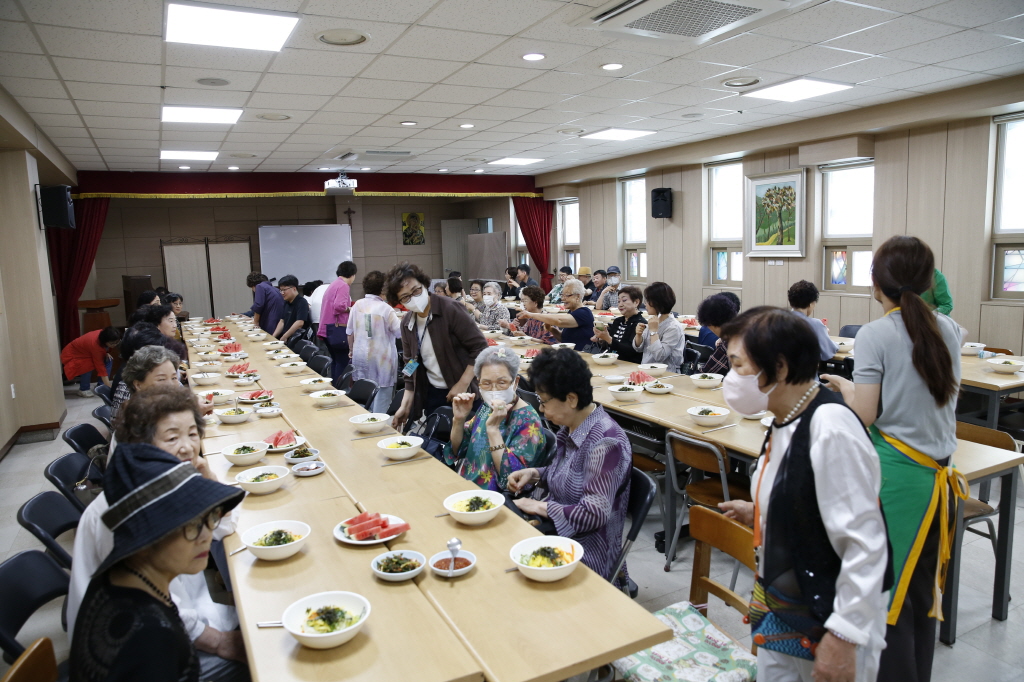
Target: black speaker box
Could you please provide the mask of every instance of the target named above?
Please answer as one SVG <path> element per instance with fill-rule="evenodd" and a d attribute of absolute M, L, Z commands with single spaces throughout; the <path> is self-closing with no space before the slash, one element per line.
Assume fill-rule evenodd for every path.
<path fill-rule="evenodd" d="M 669 188 L 657 188 L 652 190 L 651 194 L 652 218 L 672 218 L 672 190 Z"/>
<path fill-rule="evenodd" d="M 70 186 L 59 185 L 40 188 L 41 205 L 43 222 L 44 227 L 71 229 L 76 227 Z"/>

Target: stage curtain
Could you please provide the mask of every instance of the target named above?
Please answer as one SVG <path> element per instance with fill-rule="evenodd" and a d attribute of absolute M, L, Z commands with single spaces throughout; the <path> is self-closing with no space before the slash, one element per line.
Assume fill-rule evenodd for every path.
<path fill-rule="evenodd" d="M 51 270 L 56 294 L 58 320 L 62 347 L 80 335 L 80 327 L 78 303 L 91 271 L 103 232 L 109 204 L 109 198 L 75 199 L 74 206 L 76 228 L 72 230 L 46 228 Z"/>
<path fill-rule="evenodd" d="M 550 291 L 553 274 L 549 273 L 550 259 L 550 235 L 554 210 L 554 202 L 540 198 L 512 197 L 514 209 L 529 252 L 540 274 L 540 283 L 545 292 Z"/>

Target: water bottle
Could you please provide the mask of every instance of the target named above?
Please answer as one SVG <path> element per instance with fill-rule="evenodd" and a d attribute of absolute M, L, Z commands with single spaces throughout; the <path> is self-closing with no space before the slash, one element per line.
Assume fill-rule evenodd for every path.
<path fill-rule="evenodd" d="M 978 359 L 986 359 L 995 357 L 997 354 L 993 352 L 982 350 L 978 351 Z"/>

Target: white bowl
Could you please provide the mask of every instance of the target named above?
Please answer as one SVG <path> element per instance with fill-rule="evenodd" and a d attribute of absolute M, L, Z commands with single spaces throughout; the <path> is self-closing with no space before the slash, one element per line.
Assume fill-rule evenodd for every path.
<path fill-rule="evenodd" d="M 520 368 L 528 368 L 532 363 L 535 358 L 529 358 L 523 357 L 520 361 Z"/>
<path fill-rule="evenodd" d="M 573 539 L 557 536 L 533 536 L 517 543 L 511 548 L 509 556 L 516 567 L 525 577 L 538 582 L 553 582 L 569 576 L 580 563 L 585 551 L 581 544 Z M 563 566 L 543 568 L 524 566 L 521 561 L 524 555 L 528 556 L 538 549 L 545 546 L 558 548 L 572 553 L 573 561 Z"/>
<path fill-rule="evenodd" d="M 563 312 L 563 310 L 557 306 L 545 306 L 542 308 L 542 312 L 548 314 L 557 314 Z"/>
<path fill-rule="evenodd" d="M 228 339 L 218 339 L 217 342 L 218 345 L 226 345 L 237 342 L 234 338 L 230 338 Z"/>
<path fill-rule="evenodd" d="M 263 345 L 267 347 L 280 347 L 284 345 L 284 342 L 277 340 L 272 340 L 274 341 L 264 342 Z"/>
<path fill-rule="evenodd" d="M 343 390 L 331 389 L 316 391 L 309 394 L 319 407 L 326 407 L 336 405 L 341 402 L 341 397 L 346 394 Z"/>
<path fill-rule="evenodd" d="M 265 408 L 257 408 L 255 411 L 258 416 L 265 419 L 279 417 L 283 412 L 282 408 L 278 407 L 267 407 Z"/>
<path fill-rule="evenodd" d="M 194 380 L 197 385 L 205 386 L 206 385 L 211 385 L 218 382 L 221 376 L 221 373 L 209 372 L 199 373 L 193 374 L 191 378 Z"/>
<path fill-rule="evenodd" d="M 712 373 L 697 373 L 690 376 L 694 385 L 699 388 L 708 389 L 717 387 L 722 383 L 724 376 L 720 374 Z M 699 378 L 704 376 L 711 377 L 707 379 Z"/>
<path fill-rule="evenodd" d="M 353 416 L 349 419 L 350 423 L 354 425 L 357 432 L 368 434 L 377 433 L 390 424 L 391 416 L 385 413 L 371 413 Z M 368 421 L 374 419 L 377 421 Z"/>
<path fill-rule="evenodd" d="M 235 480 L 239 483 L 242 488 L 248 492 L 259 495 L 272 493 L 283 485 L 290 473 L 289 468 L 282 466 L 263 466 L 261 467 L 255 467 L 236 474 Z M 255 482 L 250 479 L 265 473 L 270 473 L 277 474 L 278 478 L 265 481 Z"/>
<path fill-rule="evenodd" d="M 228 414 L 226 413 L 237 408 L 229 408 L 216 409 L 213 411 L 223 424 L 237 424 L 247 422 L 254 409 L 240 406 L 236 409 L 243 411 L 243 414 Z"/>
<path fill-rule="evenodd" d="M 206 352 L 214 350 L 216 346 L 212 344 L 196 343 L 194 342 L 190 345 L 196 350 L 202 352 Z"/>
<path fill-rule="evenodd" d="M 838 352 L 845 353 L 850 351 L 854 348 L 855 342 L 854 338 L 847 340 L 835 342 L 837 343 Z"/>
<path fill-rule="evenodd" d="M 503 297 L 503 300 L 508 301 L 513 301 L 517 300 L 517 297 L 515 296 L 507 296 Z"/>
<path fill-rule="evenodd" d="M 592 357 L 595 363 L 599 365 L 612 365 L 618 360 L 618 353 L 602 353 L 593 355 Z"/>
<path fill-rule="evenodd" d="M 423 442 L 422 438 L 414 436 L 406 436 L 400 435 L 382 439 L 376 444 L 381 451 L 388 459 L 397 460 L 405 460 L 410 458 L 417 454 Z M 399 448 L 389 448 L 388 445 L 400 442 L 405 442 L 411 445 Z"/>
<path fill-rule="evenodd" d="M 688 408 L 687 412 L 696 423 L 701 426 L 717 426 L 723 423 L 731 412 L 727 409 L 716 406 L 705 405 Z M 697 413 L 703 409 L 708 409 L 714 412 L 714 415 L 701 415 Z"/>
<path fill-rule="evenodd" d="M 321 390 L 327 390 L 331 388 L 332 384 L 330 379 L 323 377 L 314 377 L 312 378 L 300 380 L 300 384 L 303 388 L 304 392 L 309 393 Z"/>
<path fill-rule="evenodd" d="M 390 582 L 400 582 L 412 579 L 424 571 L 427 563 L 426 558 L 423 554 L 410 550 L 398 550 L 383 553 L 375 557 L 371 562 L 370 566 L 375 576 L 382 580 Z M 420 562 L 420 566 L 409 571 L 401 573 L 388 573 L 381 571 L 378 567 L 383 560 L 394 555 L 401 555 L 405 558 Z"/>
<path fill-rule="evenodd" d="M 986 361 L 991 365 L 993 370 L 999 373 L 1010 374 L 1024 370 L 1024 361 L 1016 358 L 1011 358 L 1007 356 L 994 357 Z"/>
<path fill-rule="evenodd" d="M 645 390 L 653 394 L 667 394 L 673 390 L 673 385 L 658 381 L 649 382 L 643 386 Z M 655 385 L 660 385 L 662 388 L 656 388 Z"/>
<path fill-rule="evenodd" d="M 576 344 L 570 343 L 556 343 L 552 344 L 552 348 L 559 349 L 574 349 Z"/>
<path fill-rule="evenodd" d="M 614 386 L 609 386 L 608 390 L 612 395 L 615 400 L 626 402 L 631 402 L 636 401 L 642 394 L 645 389 L 641 386 L 616 385 Z"/>
<path fill-rule="evenodd" d="M 349 641 L 357 635 L 371 614 L 371 608 L 368 600 L 357 593 L 338 591 L 315 593 L 296 601 L 285 610 L 281 619 L 286 630 L 304 646 L 314 649 L 327 649 L 336 647 Z M 327 606 L 336 606 L 361 617 L 357 622 L 347 628 L 325 634 L 302 631 L 309 610 Z"/>
<path fill-rule="evenodd" d="M 528 336 L 516 336 L 512 337 L 509 337 L 508 341 L 513 345 L 524 346 L 530 344 L 533 339 Z"/>
<path fill-rule="evenodd" d="M 470 490 L 456 493 L 449 496 L 443 501 L 443 506 L 457 522 L 471 526 L 478 526 L 486 524 L 498 514 L 504 504 L 505 497 L 500 493 L 487 490 Z M 484 498 L 491 502 L 494 506 L 490 509 L 472 512 L 454 510 L 454 504 L 474 497 Z"/>
<path fill-rule="evenodd" d="M 475 567 L 477 560 L 475 554 L 464 549 L 460 549 L 455 556 L 468 559 L 471 563 L 464 568 L 456 569 L 451 572 L 451 577 L 459 577 L 468 573 Z M 449 568 L 438 569 L 433 565 L 438 561 L 447 559 L 451 562 L 452 554 L 450 551 L 445 550 L 434 555 L 430 558 L 429 563 L 432 571 L 439 576 L 445 578 L 449 577 Z"/>
<path fill-rule="evenodd" d="M 190 363 L 191 367 L 197 368 L 201 367 L 222 366 L 223 363 L 218 359 L 213 360 L 194 362 Z"/>
<path fill-rule="evenodd" d="M 645 372 L 651 376 L 656 377 L 664 375 L 666 373 L 668 365 L 661 363 L 648 363 L 638 365 L 638 369 Z"/>
<path fill-rule="evenodd" d="M 255 383 L 255 379 L 248 378 L 248 379 L 244 378 L 240 378 L 233 381 L 236 386 L 243 387 L 251 386 Z"/>
<path fill-rule="evenodd" d="M 623 383 L 627 377 L 623 375 L 608 375 L 604 377 L 608 382 L 614 384 Z"/>
<path fill-rule="evenodd" d="M 254 341 L 262 341 L 267 335 L 265 331 L 260 333 L 250 333 L 246 334 L 246 337 Z"/>
<path fill-rule="evenodd" d="M 269 522 L 257 525 L 243 532 L 241 536 L 241 541 L 251 553 L 259 559 L 271 561 L 287 559 L 299 552 L 309 536 L 312 528 L 304 522 L 292 520 L 282 520 Z M 300 538 L 288 544 L 272 546 L 261 546 L 252 544 L 265 535 L 276 530 L 284 530 Z"/>
<path fill-rule="evenodd" d="M 235 392 L 233 390 L 223 389 L 218 389 L 199 393 L 199 395 L 205 396 L 212 395 L 213 405 L 223 405 L 228 403 Z"/>
<path fill-rule="evenodd" d="M 493 339 L 497 339 L 503 336 L 503 330 L 483 330 L 482 333 L 485 338 Z"/>
<path fill-rule="evenodd" d="M 322 473 L 326 470 L 326 463 L 318 460 L 300 463 L 296 464 L 291 467 L 293 474 L 298 477 L 309 477 L 318 475 Z"/>
<path fill-rule="evenodd" d="M 763 410 L 754 414 L 746 415 L 748 414 L 737 413 L 745 419 L 754 420 L 759 421 L 766 416 L 768 412 L 767 410 Z"/>
<path fill-rule="evenodd" d="M 269 446 L 266 442 L 245 442 L 235 443 L 226 447 L 221 450 L 221 454 L 234 466 L 249 466 L 256 463 L 266 455 Z M 242 454 L 234 454 L 235 450 L 245 446 L 254 448 L 257 452 Z"/>
<path fill-rule="evenodd" d="M 987 344 L 974 342 L 968 342 L 963 345 L 961 349 L 961 355 L 966 356 L 975 356 L 986 347 Z"/>
<path fill-rule="evenodd" d="M 279 365 L 286 374 L 300 374 L 308 364 L 304 362 L 288 362 L 283 364 Z"/>
<path fill-rule="evenodd" d="M 307 448 L 311 454 L 304 456 L 294 456 L 298 449 L 285 453 L 284 460 L 290 464 L 297 464 L 317 460 L 319 455 L 319 450 L 314 448 Z"/>

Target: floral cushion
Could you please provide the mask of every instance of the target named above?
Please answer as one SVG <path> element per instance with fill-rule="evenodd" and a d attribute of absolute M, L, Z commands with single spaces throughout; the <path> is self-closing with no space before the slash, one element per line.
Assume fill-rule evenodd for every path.
<path fill-rule="evenodd" d="M 653 615 L 672 628 L 674 635 L 672 640 L 615 661 L 613 665 L 619 674 L 630 682 L 673 682 L 679 680 L 690 682 L 753 682 L 756 678 L 756 657 L 727 635 L 722 632 L 686 600 L 664 608 Z"/>

